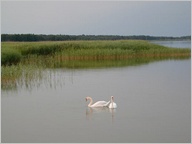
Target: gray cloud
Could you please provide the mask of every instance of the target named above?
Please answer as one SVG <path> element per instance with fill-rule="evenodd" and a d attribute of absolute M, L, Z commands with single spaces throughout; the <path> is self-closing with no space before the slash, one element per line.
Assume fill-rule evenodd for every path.
<path fill-rule="evenodd" d="M 73 34 L 114 35 L 142 35 L 165 36 L 182 36 L 191 34 L 191 1 L 169 1 L 171 2 L 163 1 L 156 2 L 150 1 L 104 1 L 106 2 L 100 1 L 15 1 L 1 1 L 1 33 L 24 33 L 47 34 Z"/>

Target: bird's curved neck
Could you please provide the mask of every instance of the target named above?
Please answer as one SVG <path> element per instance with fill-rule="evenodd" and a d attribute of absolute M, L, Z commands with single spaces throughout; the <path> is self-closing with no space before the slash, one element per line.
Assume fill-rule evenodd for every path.
<path fill-rule="evenodd" d="M 87 98 L 91 101 L 90 102 L 88 105 L 90 108 L 93 102 L 92 98 L 90 97 Z"/>

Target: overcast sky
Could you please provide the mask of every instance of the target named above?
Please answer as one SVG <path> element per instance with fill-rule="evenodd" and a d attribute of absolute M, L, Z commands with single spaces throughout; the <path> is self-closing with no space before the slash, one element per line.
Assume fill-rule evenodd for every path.
<path fill-rule="evenodd" d="M 160 1 L 158 2 L 152 1 L 86 1 L 1 1 L 1 33 L 5 33 L 12 34 L 16 33 L 23 34 L 29 33 L 40 34 L 60 34 L 79 35 L 83 34 L 88 35 L 140 35 L 163 36 L 180 36 L 191 35 L 191 1 Z"/>

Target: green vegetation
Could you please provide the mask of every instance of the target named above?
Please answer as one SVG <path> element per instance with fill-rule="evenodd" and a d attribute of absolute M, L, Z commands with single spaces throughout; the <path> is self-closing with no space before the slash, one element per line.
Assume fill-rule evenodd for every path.
<path fill-rule="evenodd" d="M 126 40 L 127 41 L 120 40 L 122 41 L 77 41 L 55 42 L 23 42 L 21 43 L 17 42 L 11 43 L 13 42 L 2 42 L 2 65 L 6 65 L 15 64 L 21 61 L 25 61 L 27 58 L 37 56 L 50 56 L 55 58 L 55 60 L 63 61 L 70 60 L 99 60 L 124 59 L 136 57 L 165 57 L 190 56 L 190 49 L 169 48 L 162 46 L 150 43 L 146 41 Z"/>
<path fill-rule="evenodd" d="M 4 65 L 5 64 L 9 65 L 18 63 L 21 59 L 22 56 L 21 55 L 18 51 L 10 49 L 5 49 L 7 50 L 2 50 L 2 54 L 1 57 L 2 55 L 1 59 L 1 63 Z"/>
<path fill-rule="evenodd" d="M 146 41 L 136 40 L 121 40 L 117 41 L 75 41 L 53 42 L 2 42 L 1 57 L 1 71 L 1 88 L 8 88 L 15 87 L 16 83 L 18 83 L 19 78 L 21 83 L 27 80 L 31 81 L 39 76 L 42 77 L 41 70 L 47 68 L 89 68 L 116 67 L 120 67 L 125 66 L 142 64 L 160 60 L 169 59 L 183 59 L 190 58 L 191 53 L 189 48 L 182 49 L 176 48 L 169 48 L 162 46 L 150 43 Z"/>

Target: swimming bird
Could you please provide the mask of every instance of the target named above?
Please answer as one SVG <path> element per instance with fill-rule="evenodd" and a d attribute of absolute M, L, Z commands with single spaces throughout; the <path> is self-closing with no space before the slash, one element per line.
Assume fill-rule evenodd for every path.
<path fill-rule="evenodd" d="M 111 96 L 111 100 L 108 106 L 110 108 L 117 108 L 117 105 L 114 101 L 114 96 Z"/>
<path fill-rule="evenodd" d="M 85 97 L 86 101 L 90 100 L 90 104 L 89 102 L 88 107 L 104 107 L 108 105 L 109 103 L 110 102 L 102 101 L 97 101 L 97 102 L 93 104 L 92 105 L 93 101 L 91 97 L 86 97 L 86 99 Z"/>

